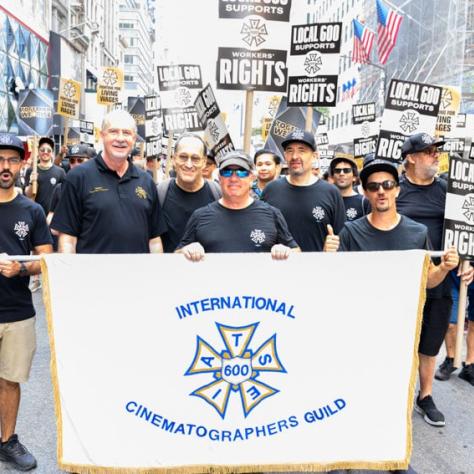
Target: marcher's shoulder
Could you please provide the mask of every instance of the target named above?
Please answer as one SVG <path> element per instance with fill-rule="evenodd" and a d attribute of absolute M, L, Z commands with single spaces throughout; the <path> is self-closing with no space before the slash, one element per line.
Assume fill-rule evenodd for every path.
<path fill-rule="evenodd" d="M 287 186 L 287 179 L 285 178 L 279 178 L 277 179 L 272 181 L 266 185 L 263 191 L 263 194 L 277 190 L 279 190 Z"/>
<path fill-rule="evenodd" d="M 402 214 L 401 215 L 401 222 L 404 227 L 411 232 L 419 232 L 428 233 L 428 229 L 427 226 L 408 217 Z"/>
<path fill-rule="evenodd" d="M 336 186 L 324 180 L 320 179 L 314 184 L 317 184 L 320 190 L 322 190 L 325 192 L 340 196 L 340 193 Z"/>
<path fill-rule="evenodd" d="M 76 182 L 81 180 L 89 176 L 98 174 L 97 166 L 94 160 L 92 159 L 70 170 L 66 175 L 66 181 L 72 182 Z"/>
<path fill-rule="evenodd" d="M 16 204 L 23 209 L 25 209 L 33 213 L 37 213 L 44 214 L 43 208 L 37 202 L 33 201 L 22 194 L 19 194 L 16 199 Z"/>

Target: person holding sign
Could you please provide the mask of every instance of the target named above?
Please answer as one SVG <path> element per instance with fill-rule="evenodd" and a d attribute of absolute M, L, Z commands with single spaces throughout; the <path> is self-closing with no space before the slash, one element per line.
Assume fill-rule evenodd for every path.
<path fill-rule="evenodd" d="M 434 250 L 442 250 L 443 227 L 447 186 L 446 181 L 437 177 L 440 148 L 445 142 L 434 138 L 425 133 L 418 133 L 406 138 L 402 148 L 402 155 L 406 172 L 400 183 L 400 193 L 397 200 L 397 207 L 399 212 L 426 226 Z M 449 325 L 452 305 L 452 280 L 448 278 L 442 281 L 440 285 L 428 290 L 423 317 L 423 325 L 420 340 L 420 394 L 415 408 L 423 415 L 426 422 L 434 426 L 445 426 L 445 416 L 438 410 L 432 399 L 432 391 L 436 365 L 436 357 L 441 347 Z M 472 267 L 468 270 L 472 276 Z"/>
<path fill-rule="evenodd" d="M 313 133 L 297 130 L 289 134 L 282 144 L 289 174 L 285 179 L 278 179 L 268 184 L 263 191 L 261 199 L 280 210 L 288 223 L 289 230 L 303 251 L 322 251 L 324 246 L 324 240 L 327 234 L 327 225 L 330 224 L 337 234 L 342 228 L 345 221 L 345 210 L 343 201 L 337 189 L 325 181 L 320 179 L 312 174 L 312 163 L 317 158 L 316 145 Z"/>
<path fill-rule="evenodd" d="M 426 226 L 398 212 L 396 199 L 401 193 L 397 169 L 394 165 L 384 160 L 376 159 L 366 164 L 360 174 L 364 192 L 369 201 L 372 211 L 366 216 L 346 224 L 338 236 L 329 228 L 329 234 L 325 242 L 325 251 L 337 251 L 339 248 L 344 251 L 367 251 L 423 249 L 431 250 L 429 231 Z M 428 331 L 424 318 L 419 348 L 420 362 L 419 372 L 420 378 L 420 393 L 417 398 L 414 408 L 430 420 L 430 424 L 444 425 L 444 417 L 440 417 L 431 396 L 422 394 L 422 384 L 426 375 L 426 368 L 421 362 L 426 345 L 424 333 Z M 427 289 L 435 288 L 443 282 L 450 271 L 459 265 L 459 257 L 456 250 L 453 246 L 444 252 L 439 265 L 431 264 L 428 272 Z M 468 283 L 472 282 L 473 272 L 471 270 L 461 275 L 462 279 Z"/>
<path fill-rule="evenodd" d="M 70 171 L 63 186 L 61 198 L 50 226 L 59 232 L 59 253 L 162 253 L 162 245 L 160 236 L 166 229 L 159 206 L 156 187 L 150 175 L 134 166 L 130 159 L 130 154 L 135 143 L 137 130 L 135 120 L 127 111 L 115 110 L 106 115 L 102 124 L 101 136 L 103 141 L 103 151 L 94 158 Z"/>
<path fill-rule="evenodd" d="M 184 254 L 186 258 L 192 261 L 199 261 L 203 259 L 205 252 L 219 253 L 224 252 L 271 252 L 272 258 L 277 259 L 287 259 L 291 251 L 299 251 L 299 247 L 289 232 L 287 225 L 280 211 L 261 201 L 252 199 L 249 194 L 253 178 L 252 174 L 253 164 L 251 158 L 245 153 L 241 151 L 232 151 L 225 155 L 219 162 L 220 183 L 222 191 L 222 198 L 195 211 L 189 220 L 183 237 L 175 252 Z"/>
<path fill-rule="evenodd" d="M 32 303 L 32 296 L 28 287 L 30 275 L 40 274 L 41 269 L 39 261 L 23 262 L 5 259 L 5 255 L 23 255 L 52 253 L 52 242 L 42 207 L 18 193 L 14 185 L 20 171 L 25 154 L 22 142 L 17 136 L 0 132 L 0 423 L 1 429 L 0 452 L 0 461 L 10 463 L 14 468 L 24 471 L 36 468 L 36 459 L 19 440 L 15 430 L 20 400 L 20 384 L 28 380 L 32 362 L 36 347 L 35 326 L 35 310 Z"/>

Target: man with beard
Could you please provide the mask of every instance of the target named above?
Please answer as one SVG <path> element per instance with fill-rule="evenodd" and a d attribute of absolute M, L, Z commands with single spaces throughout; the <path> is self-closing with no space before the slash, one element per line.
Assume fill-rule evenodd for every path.
<path fill-rule="evenodd" d="M 354 160 L 347 157 L 336 157 L 331 161 L 330 168 L 330 172 L 333 182 L 340 192 L 343 199 L 347 221 L 351 221 L 357 219 L 370 212 L 368 202 L 368 200 L 354 190 L 353 186 L 358 175 L 357 166 Z"/>
<path fill-rule="evenodd" d="M 281 165 L 281 159 L 279 155 L 269 150 L 261 149 L 254 154 L 254 163 L 257 175 L 257 179 L 252 183 L 251 192 L 254 198 L 260 199 L 263 191 L 267 184 L 277 179 L 280 173 Z"/>
<path fill-rule="evenodd" d="M 402 155 L 406 172 L 400 183 L 400 193 L 397 200 L 397 207 L 400 213 L 424 225 L 428 228 L 429 237 L 434 250 L 441 250 L 447 185 L 445 181 L 435 176 L 438 170 L 440 148 L 445 142 L 434 138 L 425 133 L 417 133 L 407 138 L 402 147 Z M 439 285 L 427 291 L 427 297 L 424 308 L 422 332 L 420 338 L 419 359 L 420 391 L 416 401 L 415 408 L 424 418 L 427 423 L 434 426 L 445 426 L 445 417 L 437 408 L 432 397 L 433 380 L 435 372 L 436 357 L 442 344 L 449 325 L 452 303 L 451 291 L 452 287 L 451 281 L 448 277 Z"/>
<path fill-rule="evenodd" d="M 23 144 L 16 136 L 0 132 L 0 424 L 1 430 L 0 453 L 0 461 L 9 463 L 17 469 L 24 471 L 36 468 L 36 459 L 19 440 L 15 430 L 20 398 L 20 384 L 28 380 L 32 361 L 36 346 L 35 329 L 35 310 L 32 303 L 32 296 L 28 287 L 30 275 L 40 274 L 40 261 L 22 262 L 5 259 L 5 255 L 28 255 L 32 252 L 39 255 L 52 252 L 51 239 L 44 213 L 40 205 L 18 193 L 13 185 L 19 174 L 24 154 Z"/>
<path fill-rule="evenodd" d="M 284 179 L 275 180 L 267 185 L 262 194 L 262 199 L 280 210 L 287 221 L 290 232 L 298 243 L 302 251 L 322 251 L 327 233 L 327 227 L 329 223 L 337 234 L 345 223 L 345 211 L 343 201 L 337 189 L 325 181 L 320 179 L 312 174 L 312 163 L 317 158 L 316 145 L 313 134 L 298 130 L 289 134 L 282 143 L 285 159 L 288 165 L 289 175 Z"/>
<path fill-rule="evenodd" d="M 118 110 L 108 113 L 103 120 L 101 134 L 104 150 L 94 158 L 70 171 L 63 186 L 62 195 L 50 226 L 59 232 L 59 253 L 162 253 L 162 245 L 160 236 L 166 229 L 160 210 L 155 183 L 150 175 L 134 166 L 129 158 L 136 139 L 136 122 L 127 111 Z"/>
<path fill-rule="evenodd" d="M 54 164 L 54 141 L 46 136 L 39 139 L 38 152 L 39 160 L 37 173 L 34 173 L 31 167 L 26 174 L 26 186 L 25 193 L 28 197 L 32 197 L 33 189 L 32 182 L 36 180 L 38 186 L 35 201 L 41 205 L 46 215 L 48 214 L 51 200 L 54 189 L 58 184 L 63 182 L 66 176 L 64 169 Z"/>

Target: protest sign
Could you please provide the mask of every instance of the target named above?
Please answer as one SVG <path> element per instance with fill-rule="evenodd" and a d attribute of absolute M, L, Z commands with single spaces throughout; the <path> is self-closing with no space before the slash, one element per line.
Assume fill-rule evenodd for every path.
<path fill-rule="evenodd" d="M 163 130 L 161 109 L 160 102 L 160 96 L 156 95 L 150 95 L 144 97 L 145 123 L 145 130 L 146 152 L 146 157 L 158 158 L 161 152 L 161 142 L 163 135 Z"/>
<path fill-rule="evenodd" d="M 411 419 L 417 368 L 416 354 L 421 322 L 428 259 L 424 251 L 319 254 L 292 254 L 287 262 L 273 261 L 269 254 L 209 254 L 203 262 L 193 264 L 180 255 L 47 255 L 43 265 L 44 286 L 51 346 L 52 370 L 58 429 L 58 461 L 61 469 L 78 473 L 115 472 L 212 473 L 346 469 L 406 469 L 412 446 Z M 360 287 L 350 284 L 354 268 L 358 269 L 358 283 L 371 291 L 371 305 L 353 305 L 360 295 Z M 248 268 L 258 268 L 267 277 L 266 284 L 257 288 L 248 275 Z M 281 280 L 299 278 L 300 283 L 281 292 Z M 232 268 L 232 278 L 211 278 L 224 268 Z M 140 298 L 125 298 L 139 281 Z M 391 269 L 382 279 L 373 269 L 375 265 Z M 366 377 L 362 384 L 356 366 L 378 377 Z M 396 305 L 384 304 L 403 292 Z M 340 287 L 345 287 L 345 298 L 340 299 Z M 313 281 L 319 281 L 316 295 Z"/>
<path fill-rule="evenodd" d="M 342 22 L 318 23 L 292 26 L 290 53 L 288 68 L 288 106 L 306 105 L 331 107 L 336 105 L 339 64 L 339 56 L 341 45 Z"/>
<path fill-rule="evenodd" d="M 434 85 L 392 79 L 389 86 L 376 151 L 377 158 L 385 159 L 398 163 L 402 161 L 401 148 L 407 135 L 424 132 L 432 135 L 434 134 L 442 93 L 442 88 Z"/>
<path fill-rule="evenodd" d="M 42 136 L 53 136 L 53 130 L 54 99 L 52 91 L 47 89 L 27 89 L 19 91 L 18 108 L 18 118 L 19 134 L 27 136 L 35 135 Z"/>
<path fill-rule="evenodd" d="M 436 126 L 436 136 L 445 136 L 450 135 L 454 132 L 456 124 L 456 117 L 459 111 L 461 99 L 461 93 L 459 88 L 450 86 L 443 86 L 441 99 Z"/>
<path fill-rule="evenodd" d="M 57 113 L 69 118 L 78 118 L 79 114 L 81 90 L 81 85 L 79 82 L 69 79 L 61 78 L 59 87 L 57 107 Z"/>
<path fill-rule="evenodd" d="M 134 119 L 137 125 L 137 134 L 141 142 L 145 139 L 145 112 L 144 97 L 128 97 L 128 105 L 127 109 Z"/>
<path fill-rule="evenodd" d="M 213 153 L 217 161 L 227 153 L 235 149 L 223 117 L 220 112 L 214 93 L 209 83 L 198 95 L 194 104 L 196 110 L 202 127 L 205 131 L 205 140 L 208 147 Z"/>
<path fill-rule="evenodd" d="M 120 103 L 120 94 L 123 88 L 124 81 L 123 70 L 117 67 L 102 67 L 100 76 L 97 85 L 97 90 L 96 99 L 98 104 L 105 105 L 112 105 Z"/>

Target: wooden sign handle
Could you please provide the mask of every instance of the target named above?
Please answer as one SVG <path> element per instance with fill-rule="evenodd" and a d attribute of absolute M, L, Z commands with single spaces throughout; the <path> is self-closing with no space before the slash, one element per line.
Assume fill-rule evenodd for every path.
<path fill-rule="evenodd" d="M 462 353 L 464 330 L 465 317 L 467 294 L 467 284 L 461 280 L 460 283 L 459 294 L 458 307 L 457 324 L 456 339 L 455 350 L 454 367 L 460 368 L 462 364 Z M 470 263 L 468 260 L 461 260 L 460 267 L 462 272 L 468 270 Z"/>

